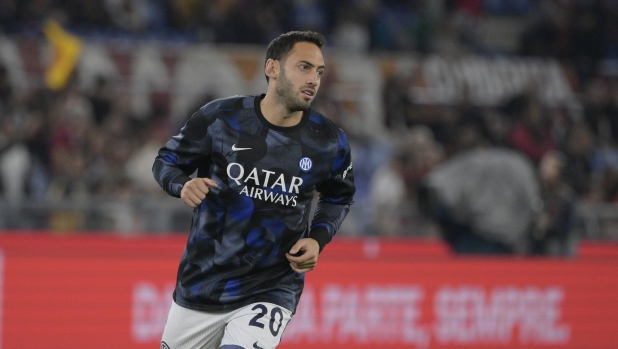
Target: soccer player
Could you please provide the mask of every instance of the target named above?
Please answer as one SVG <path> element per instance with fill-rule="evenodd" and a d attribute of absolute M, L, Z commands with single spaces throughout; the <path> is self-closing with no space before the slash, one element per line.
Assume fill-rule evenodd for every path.
<path fill-rule="evenodd" d="M 355 190 L 350 149 L 346 136 L 333 122 L 309 107 L 319 89 L 325 65 L 321 50 L 325 43 L 323 35 L 308 31 L 281 34 L 269 44 L 266 54 L 265 73 L 268 86 L 265 94 L 257 96 L 237 96 L 215 100 L 196 111 L 178 134 L 161 149 L 154 162 L 153 174 L 164 190 L 193 208 L 191 230 L 178 270 L 173 302 L 163 334 L 161 348 L 178 349 L 199 348 L 216 349 L 267 349 L 276 347 L 295 310 L 304 285 L 305 273 L 315 269 L 319 254 L 339 228 L 352 203 Z M 313 219 L 309 225 L 310 210 L 315 191 L 320 193 Z"/>

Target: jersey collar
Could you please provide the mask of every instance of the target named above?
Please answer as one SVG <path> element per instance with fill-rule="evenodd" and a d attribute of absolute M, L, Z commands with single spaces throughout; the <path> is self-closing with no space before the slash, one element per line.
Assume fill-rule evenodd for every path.
<path fill-rule="evenodd" d="M 265 94 L 262 94 L 255 97 L 254 102 L 254 106 L 256 114 L 259 120 L 265 125 L 269 128 L 276 131 L 285 132 L 291 132 L 296 131 L 304 127 L 304 125 L 308 122 L 311 109 L 304 111 L 301 121 L 297 125 L 291 126 L 285 127 L 287 126 L 278 126 L 271 123 L 266 119 L 262 113 L 260 105 L 261 100 L 265 97 Z"/>

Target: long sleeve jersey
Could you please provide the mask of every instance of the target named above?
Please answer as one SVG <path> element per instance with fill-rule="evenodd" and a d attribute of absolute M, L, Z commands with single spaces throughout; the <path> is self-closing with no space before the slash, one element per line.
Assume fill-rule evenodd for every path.
<path fill-rule="evenodd" d="M 173 301 L 184 307 L 208 311 L 229 310 L 262 301 L 276 304 L 294 312 L 304 285 L 304 276 L 293 271 L 285 255 L 299 239 L 309 237 L 318 241 L 321 250 L 331 240 L 343 221 L 352 203 L 355 190 L 350 148 L 345 133 L 326 117 L 310 109 L 305 112 L 299 124 L 291 127 L 279 127 L 268 122 L 259 109 L 262 96 L 236 96 L 210 102 L 193 114 L 179 134 L 173 137 L 160 151 L 154 162 L 153 173 L 156 180 L 169 195 L 179 197 L 183 186 L 193 175 L 214 179 L 219 188 L 212 187 L 203 202 L 194 209 L 189 237 L 179 265 Z M 316 191 L 320 193 L 312 221 L 309 226 L 311 206 Z"/>

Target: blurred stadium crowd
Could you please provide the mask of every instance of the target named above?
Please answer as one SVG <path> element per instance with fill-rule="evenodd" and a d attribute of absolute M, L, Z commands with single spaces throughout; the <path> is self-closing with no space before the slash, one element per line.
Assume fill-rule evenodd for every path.
<path fill-rule="evenodd" d="M 155 40 L 194 43 L 266 44 L 275 36 L 287 30 L 312 29 L 324 33 L 330 46 L 366 53 L 402 53 L 450 55 L 474 54 L 489 56 L 502 55 L 553 58 L 568 68 L 576 100 L 570 105 L 549 107 L 540 102 L 535 85 L 499 105 L 475 105 L 466 96 L 457 104 L 436 105 L 416 103 L 409 92 L 418 77 L 414 74 L 393 74 L 380 86 L 384 114 L 377 116 L 387 134 L 375 137 L 371 130 L 345 118 L 337 101 L 330 99 L 328 75 L 314 107 L 338 122 L 351 139 L 358 187 L 357 206 L 352 212 L 348 234 L 409 235 L 435 235 L 437 227 L 422 215 L 418 205 L 419 189 L 426 174 L 439 164 L 464 151 L 479 147 L 515 149 L 529 159 L 537 171 L 545 210 L 538 224 L 545 229 L 573 230 L 576 222 L 565 223 L 564 213 L 573 205 L 584 203 L 612 205 L 618 200 L 618 0 L 456 0 L 428 1 L 380 0 L 221 0 L 211 1 L 189 0 L 0 0 L 0 28 L 4 37 L 41 38 L 41 24 L 51 16 L 84 40 Z M 85 202 L 92 199 L 143 200 L 164 197 L 149 173 L 157 149 L 183 125 L 169 117 L 168 108 L 154 109 L 147 115 L 134 115 L 112 82 L 100 77 L 93 90 L 83 90 L 73 82 L 58 93 L 43 87 L 17 94 L 9 79 L 7 68 L 0 66 L 0 192 L 5 201 L 67 199 Z M 205 96 L 204 101 L 223 96 Z"/>

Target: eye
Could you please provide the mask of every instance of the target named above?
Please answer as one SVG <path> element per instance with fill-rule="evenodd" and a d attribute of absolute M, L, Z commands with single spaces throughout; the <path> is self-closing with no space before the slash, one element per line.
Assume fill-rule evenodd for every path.
<path fill-rule="evenodd" d="M 318 70 L 317 72 L 319 76 L 323 76 L 324 72 L 323 70 Z"/>

